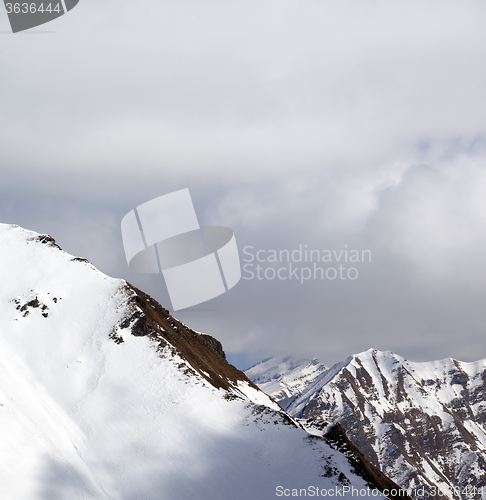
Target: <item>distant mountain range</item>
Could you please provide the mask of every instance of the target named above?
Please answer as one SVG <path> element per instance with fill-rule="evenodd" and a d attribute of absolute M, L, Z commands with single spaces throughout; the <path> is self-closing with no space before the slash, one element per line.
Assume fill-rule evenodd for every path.
<path fill-rule="evenodd" d="M 50 236 L 38 234 L 12 225 L 0 225 L 0 498 L 4 500 L 264 500 L 282 496 L 330 491 L 354 497 L 353 489 L 374 496 L 382 490 L 391 498 L 398 498 L 398 486 L 371 464 L 346 436 L 339 424 L 323 429 L 291 417 L 244 375 L 226 361 L 222 346 L 214 337 L 196 332 L 176 319 L 152 298 L 124 281 L 107 277 L 84 259 L 65 254 Z M 307 419 L 311 414 L 305 395 L 327 370 L 315 361 L 296 367 L 281 359 L 278 365 L 293 373 L 280 394 Z"/>
<path fill-rule="evenodd" d="M 245 371 L 246 375 L 263 391 L 277 401 L 283 409 L 287 410 L 300 395 L 306 392 L 308 388 L 318 380 L 320 380 L 321 375 L 330 369 L 321 363 L 316 359 L 297 358 L 292 356 L 284 355 L 268 358 Z"/>
<path fill-rule="evenodd" d="M 411 362 L 391 352 L 382 352 L 371 349 L 351 357 L 327 370 L 317 360 L 295 359 L 284 357 L 270 358 L 247 370 L 248 376 L 286 409 L 289 414 L 302 420 L 310 432 L 325 432 L 332 425 L 339 423 L 352 443 L 357 446 L 372 463 L 403 488 L 415 492 L 414 498 L 469 498 L 480 499 L 486 490 L 486 360 L 466 363 L 451 359 L 422 363 Z"/>

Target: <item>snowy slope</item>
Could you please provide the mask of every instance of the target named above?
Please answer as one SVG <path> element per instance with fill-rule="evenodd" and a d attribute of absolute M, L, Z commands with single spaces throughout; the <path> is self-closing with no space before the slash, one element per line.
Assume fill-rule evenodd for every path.
<path fill-rule="evenodd" d="M 341 423 L 351 441 L 363 451 L 367 458 L 398 484 L 406 489 L 417 490 L 417 497 L 423 497 L 422 487 L 432 496 L 438 498 L 453 498 L 453 490 L 457 487 L 461 498 L 481 498 L 481 487 L 486 486 L 486 360 L 469 363 L 448 359 L 424 363 L 413 363 L 393 353 L 371 349 L 354 356 L 331 368 L 320 381 L 320 386 L 310 386 L 296 398 L 287 410 L 292 415 L 311 420 L 310 427 L 320 420 L 328 424 Z M 440 488 L 446 496 L 433 495 Z"/>
<path fill-rule="evenodd" d="M 350 460 L 329 446 L 324 439 L 312 438 L 239 372 L 225 361 L 221 345 L 211 337 L 196 333 L 168 315 L 160 305 L 122 280 L 111 279 L 81 259 L 76 259 L 59 249 L 52 239 L 14 226 L 0 225 L 0 484 L 2 500 L 104 500 L 219 500 L 274 499 L 277 486 L 302 489 L 314 484 L 320 488 L 365 487 L 366 482 L 352 471 Z"/>
<path fill-rule="evenodd" d="M 263 391 L 279 403 L 282 408 L 286 410 L 289 407 L 296 397 L 304 392 L 329 369 L 316 359 L 299 358 L 287 355 L 281 355 L 268 358 L 246 370 L 245 374 Z"/>

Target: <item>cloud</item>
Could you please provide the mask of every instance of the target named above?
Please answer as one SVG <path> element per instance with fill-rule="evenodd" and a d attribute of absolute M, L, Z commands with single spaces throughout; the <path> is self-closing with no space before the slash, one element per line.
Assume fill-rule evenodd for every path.
<path fill-rule="evenodd" d="M 66 250 L 89 258 L 105 272 L 128 279 L 169 305 L 166 290 L 155 276 L 137 276 L 126 268 L 118 226 L 123 215 L 142 202 L 188 186 L 202 223 L 227 225 L 234 230 L 241 250 L 246 245 L 267 249 L 294 248 L 301 244 L 320 249 L 371 248 L 373 263 L 360 267 L 360 278 L 354 282 L 309 282 L 245 281 L 207 306 L 217 311 L 180 313 L 182 319 L 199 330 L 207 330 L 223 341 L 227 350 L 264 356 L 278 349 L 318 354 L 327 364 L 374 345 L 422 360 L 449 355 L 470 359 L 486 353 L 480 339 L 484 331 L 484 225 L 486 80 L 484 19 L 486 4 L 478 0 L 456 1 L 315 1 L 183 2 L 108 0 L 102 4 L 87 1 L 49 25 L 56 34 L 2 36 L 1 164 L 0 209 L 2 220 L 54 235 Z M 7 28 L 6 17 L 0 19 L 0 31 Z"/>
<path fill-rule="evenodd" d="M 484 196 L 486 189 L 486 154 L 484 141 L 474 154 L 457 153 L 430 163 L 414 166 L 408 169 L 398 184 L 381 192 L 379 198 L 379 207 L 373 217 L 371 226 L 376 238 L 390 252 L 411 263 L 414 269 L 414 279 L 440 287 L 461 288 L 465 287 L 484 292 L 485 288 L 484 277 L 486 269 L 484 262 L 484 249 L 486 245 L 486 234 L 479 228 L 486 227 L 486 204 Z"/>
<path fill-rule="evenodd" d="M 162 168 L 170 175 L 216 175 L 244 181 L 284 174 L 334 168 L 362 169 L 363 165 L 382 160 L 388 161 L 424 139 L 445 140 L 484 131 L 484 90 L 486 71 L 482 63 L 486 39 L 479 19 L 484 18 L 484 2 L 406 2 L 346 2 L 254 2 L 236 3 L 150 2 L 141 10 L 136 2 L 121 1 L 84 6 L 52 25 L 63 31 L 49 37 L 5 37 L 3 91 L 9 97 L 2 106 L 8 120 L 2 130 L 5 158 L 30 170 L 38 168 L 54 173 L 66 169 L 94 173 L 101 167 L 111 173 L 122 170 L 127 177 L 140 168 L 148 175 Z"/>

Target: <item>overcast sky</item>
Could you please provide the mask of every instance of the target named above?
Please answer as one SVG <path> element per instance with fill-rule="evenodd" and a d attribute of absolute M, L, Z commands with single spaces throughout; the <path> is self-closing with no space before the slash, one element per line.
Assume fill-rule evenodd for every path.
<path fill-rule="evenodd" d="M 226 225 L 234 230 L 242 260 L 256 250 L 295 250 L 301 246 L 322 251 L 371 250 L 371 261 L 341 264 L 358 269 L 357 279 L 268 280 L 244 279 L 226 294 L 174 315 L 198 331 L 206 331 L 221 340 L 231 360 L 241 368 L 280 351 L 315 357 L 329 365 L 370 347 L 392 351 L 416 361 L 453 357 L 467 361 L 486 357 L 486 29 L 486 2 L 477 0 L 348 0 L 169 1 L 83 0 L 67 15 L 27 32 L 11 35 L 5 10 L 0 5 L 0 221 L 51 234 L 66 251 L 87 258 L 103 272 L 129 281 L 171 308 L 162 277 L 136 274 L 127 268 L 120 235 L 121 218 L 139 204 L 178 189 L 189 187 L 201 225 Z M 277 269 L 284 264 L 264 262 L 260 265 Z M 319 263 L 324 270 L 340 263 Z"/>

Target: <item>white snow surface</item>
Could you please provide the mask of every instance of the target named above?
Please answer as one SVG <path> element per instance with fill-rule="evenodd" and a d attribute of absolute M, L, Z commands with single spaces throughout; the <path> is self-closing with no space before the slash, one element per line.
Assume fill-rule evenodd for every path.
<path fill-rule="evenodd" d="M 228 401 L 223 390 L 215 390 L 201 375 L 185 375 L 179 365 L 186 362 L 169 352 L 159 354 L 147 337 L 133 337 L 127 329 L 116 332 L 123 337 L 124 343 L 117 344 L 108 336 L 126 314 L 127 298 L 123 281 L 108 277 L 88 263 L 73 260 L 72 256 L 52 246 L 36 241 L 39 235 L 16 226 L 0 225 L 0 497 L 4 500 L 254 500 L 275 498 L 275 487 L 304 488 L 313 485 L 323 488 L 336 488 L 339 476 L 323 477 L 323 467 L 333 467 L 347 477 L 351 486 L 364 489 L 365 482 L 351 472 L 347 459 L 321 441 L 310 441 L 305 430 L 285 424 L 279 412 L 252 402 L 272 404 L 263 394 L 242 383 L 238 388 L 246 396 Z M 24 305 L 37 300 L 40 307 Z"/>

